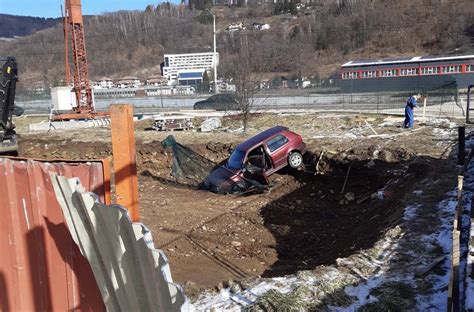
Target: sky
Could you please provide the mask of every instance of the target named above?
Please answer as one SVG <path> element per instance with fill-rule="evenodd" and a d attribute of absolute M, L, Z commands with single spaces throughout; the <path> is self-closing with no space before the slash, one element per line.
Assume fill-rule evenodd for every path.
<path fill-rule="evenodd" d="M 14 1 L 10 0 L 0 0 L 0 13 L 7 14 L 27 16 L 46 17 L 61 17 L 60 6 L 64 4 L 64 0 L 18 0 Z M 82 0 L 82 6 L 83 14 L 88 15 L 94 15 L 106 12 L 112 12 L 122 10 L 144 10 L 148 4 L 157 4 L 162 1 L 152 0 Z"/>

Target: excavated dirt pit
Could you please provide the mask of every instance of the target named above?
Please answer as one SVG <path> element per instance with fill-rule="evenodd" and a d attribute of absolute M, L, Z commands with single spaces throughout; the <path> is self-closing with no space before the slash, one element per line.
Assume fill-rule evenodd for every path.
<path fill-rule="evenodd" d="M 427 177 L 438 160 L 431 158 L 416 157 L 404 149 L 378 149 L 372 146 L 335 153 L 326 152 L 321 158 L 321 151 L 312 147 L 306 159 L 308 164 L 307 171 L 284 170 L 270 178 L 272 186 L 269 192 L 247 196 L 219 195 L 201 190 L 171 177 L 171 154 L 156 141 L 137 145 L 137 157 L 139 177 L 141 219 L 152 231 L 156 246 L 163 249 L 169 258 L 174 279 L 185 286 L 190 295 L 197 293 L 200 288 L 222 287 L 224 281 L 231 279 L 239 280 L 256 276 L 279 276 L 334 263 L 337 258 L 349 256 L 356 251 L 371 247 L 385 231 L 399 222 L 403 212 L 403 195 L 412 191 L 415 184 Z M 20 147 L 20 155 L 24 157 L 47 158 L 70 158 L 83 159 L 102 158 L 111 155 L 110 144 L 50 140 L 43 142 L 23 140 Z M 229 154 L 232 144 L 211 143 L 188 146 L 198 153 L 216 162 L 223 161 Z M 347 182 L 342 192 L 346 175 Z"/>

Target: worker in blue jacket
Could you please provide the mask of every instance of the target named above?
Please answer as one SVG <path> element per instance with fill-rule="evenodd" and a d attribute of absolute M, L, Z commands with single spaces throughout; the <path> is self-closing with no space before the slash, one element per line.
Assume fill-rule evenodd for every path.
<path fill-rule="evenodd" d="M 419 95 L 413 95 L 407 100 L 405 108 L 405 118 L 403 126 L 405 128 L 413 128 L 414 122 L 414 108 L 417 107 L 417 99 L 421 96 Z"/>

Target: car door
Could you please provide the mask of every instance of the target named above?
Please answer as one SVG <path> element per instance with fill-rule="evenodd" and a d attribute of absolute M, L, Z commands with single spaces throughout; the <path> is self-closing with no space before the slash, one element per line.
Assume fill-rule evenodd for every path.
<path fill-rule="evenodd" d="M 289 140 L 287 137 L 280 133 L 267 140 L 265 144 L 267 151 L 273 163 L 273 167 L 274 171 L 276 171 L 284 167 L 288 164 L 288 155 L 287 148 L 285 148 L 288 144 Z"/>
<path fill-rule="evenodd" d="M 266 172 L 267 167 L 266 158 L 266 152 L 264 149 L 263 144 L 253 149 L 248 152 L 245 158 L 244 169 L 245 167 L 244 174 L 244 178 L 255 181 L 263 185 L 268 185 L 268 181 Z"/>

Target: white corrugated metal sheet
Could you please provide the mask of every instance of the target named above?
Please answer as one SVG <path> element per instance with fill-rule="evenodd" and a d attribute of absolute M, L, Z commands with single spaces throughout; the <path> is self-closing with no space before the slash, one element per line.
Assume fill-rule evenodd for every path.
<path fill-rule="evenodd" d="M 125 208 L 115 205 L 107 206 L 97 201 L 94 194 L 84 192 L 78 179 L 69 179 L 53 174 L 51 176 L 58 201 L 63 211 L 70 232 L 81 252 L 89 261 L 105 304 L 108 311 L 186 311 L 190 308 L 188 301 L 180 287 L 173 283 L 167 259 L 163 252 L 154 248 L 150 232 L 143 224 L 132 223 Z"/>

